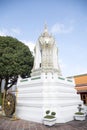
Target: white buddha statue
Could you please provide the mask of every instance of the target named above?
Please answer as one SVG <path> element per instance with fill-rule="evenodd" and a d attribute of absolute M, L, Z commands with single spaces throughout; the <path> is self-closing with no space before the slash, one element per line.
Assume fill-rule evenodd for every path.
<path fill-rule="evenodd" d="M 38 75 L 42 73 L 42 72 L 47 73 L 49 72 L 54 73 L 58 73 L 56 74 L 61 75 L 61 73 L 58 61 L 58 49 L 57 49 L 54 37 L 48 33 L 48 30 L 46 24 L 45 26 L 44 31 L 40 37 L 39 37 L 34 50 L 35 55 L 34 60 L 34 65 L 32 70 L 32 74 L 30 75 Z"/>

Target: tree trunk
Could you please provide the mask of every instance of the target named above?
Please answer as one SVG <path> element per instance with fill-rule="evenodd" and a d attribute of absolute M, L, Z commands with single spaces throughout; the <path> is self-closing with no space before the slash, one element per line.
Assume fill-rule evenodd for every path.
<path fill-rule="evenodd" d="M 4 79 L 6 80 L 5 87 L 6 92 L 8 89 L 9 89 L 17 82 L 18 76 L 15 76 L 9 79 L 9 78 Z M 9 83 L 9 88 L 8 86 Z M 10 80 L 10 81 L 9 82 L 9 80 Z"/>
<path fill-rule="evenodd" d="M 0 94 L 1 92 L 1 88 L 2 82 L 2 78 L 0 78 Z"/>
<path fill-rule="evenodd" d="M 6 92 L 8 89 L 8 84 L 9 78 L 7 76 L 5 79 L 6 83 L 5 81 L 5 87 L 4 88 Z"/>

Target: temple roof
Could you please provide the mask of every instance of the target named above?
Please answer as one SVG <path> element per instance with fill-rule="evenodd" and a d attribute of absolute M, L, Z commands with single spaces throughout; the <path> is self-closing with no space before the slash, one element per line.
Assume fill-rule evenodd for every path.
<path fill-rule="evenodd" d="M 74 77 L 76 85 L 81 84 L 87 84 L 87 74 L 83 75 L 76 76 Z"/>

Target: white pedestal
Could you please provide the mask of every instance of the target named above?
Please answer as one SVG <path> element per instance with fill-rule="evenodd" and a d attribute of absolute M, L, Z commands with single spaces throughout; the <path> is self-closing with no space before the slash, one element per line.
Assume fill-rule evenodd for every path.
<path fill-rule="evenodd" d="M 74 114 L 77 110 L 77 108 L 78 104 L 82 104 L 82 102 L 79 95 L 78 96 L 74 87 L 74 83 L 73 80 L 68 79 L 58 76 L 54 74 L 55 75 L 50 74 L 44 75 L 46 74 L 42 74 L 42 75 L 34 77 L 33 77 L 26 79 L 20 79 L 19 77 L 17 86 L 18 88 L 18 92 L 17 105 L 16 112 L 17 116 L 21 118 L 26 120 L 38 122 L 42 123 L 43 118 L 45 115 L 45 111 L 48 110 L 56 112 L 57 123 L 64 123 L 73 120 Z"/>

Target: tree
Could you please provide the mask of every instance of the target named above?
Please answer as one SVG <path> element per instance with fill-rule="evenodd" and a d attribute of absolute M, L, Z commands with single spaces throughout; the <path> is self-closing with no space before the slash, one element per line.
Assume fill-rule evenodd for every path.
<path fill-rule="evenodd" d="M 0 84 L 3 78 L 4 80 L 5 78 L 6 83 L 5 86 L 5 90 L 7 90 L 14 85 L 17 80 L 18 75 L 21 75 L 23 77 L 30 76 L 30 74 L 33 64 L 33 58 L 32 54 L 27 46 L 23 44 L 23 43 L 19 41 L 15 38 L 13 38 L 9 36 L 0 36 Z"/>

